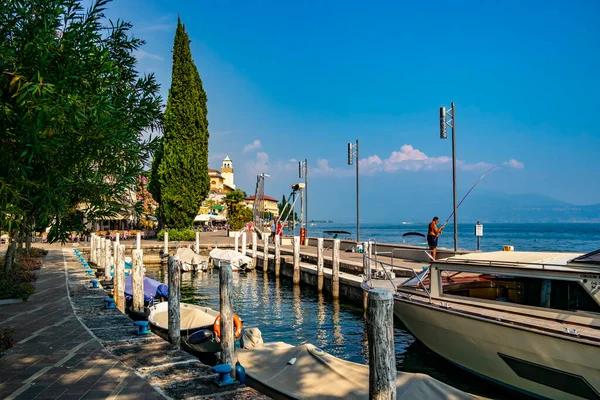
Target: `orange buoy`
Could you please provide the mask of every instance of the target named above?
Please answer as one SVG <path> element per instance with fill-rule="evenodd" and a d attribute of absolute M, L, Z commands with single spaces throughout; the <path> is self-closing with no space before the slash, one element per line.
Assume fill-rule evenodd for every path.
<path fill-rule="evenodd" d="M 234 336 L 236 339 L 240 337 L 242 332 L 242 326 L 243 326 L 242 322 L 239 317 L 235 313 L 233 316 L 234 327 L 235 326 Z M 219 314 L 216 318 L 213 325 L 213 329 L 215 333 L 215 335 L 219 338 L 221 337 L 220 324 L 221 315 Z"/>

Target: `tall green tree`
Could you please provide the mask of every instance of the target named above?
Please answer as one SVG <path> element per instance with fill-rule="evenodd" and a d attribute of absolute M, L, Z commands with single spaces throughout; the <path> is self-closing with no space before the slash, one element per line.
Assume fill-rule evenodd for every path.
<path fill-rule="evenodd" d="M 227 221 L 231 229 L 238 230 L 242 228 L 246 222 L 251 222 L 253 218 L 252 211 L 242 202 L 246 197 L 246 193 L 240 189 L 235 190 L 227 193 L 224 199 L 224 201 L 227 207 Z"/>
<path fill-rule="evenodd" d="M 51 226 L 50 241 L 64 240 L 72 230 L 82 231 L 85 222 L 122 211 L 124 199 L 128 197 L 143 169 L 143 161 L 151 157 L 153 142 L 143 138 L 142 130 L 159 127 L 161 117 L 159 87 L 153 75 L 144 76 L 138 73 L 134 52 L 143 45 L 143 41 L 130 35 L 131 24 L 121 21 L 109 21 L 103 15 L 110 0 L 95 0 L 87 10 L 76 0 L 12 1 L 0 0 L 0 149 L 0 222 L 10 227 L 13 239 L 20 230 Z"/>
<path fill-rule="evenodd" d="M 157 148 L 154 154 L 151 167 L 148 185 L 148 189 L 151 194 L 153 198 L 159 205 L 155 213 L 157 218 L 159 222 L 159 229 L 161 229 L 164 222 L 162 215 L 160 204 L 161 204 L 161 185 L 160 181 L 159 168 L 162 162 L 163 154 L 163 141 L 162 137 L 157 139 Z"/>
<path fill-rule="evenodd" d="M 175 36 L 173 54 L 172 81 L 165 114 L 162 161 L 159 168 L 161 214 L 167 227 L 179 229 L 191 226 L 201 204 L 207 195 L 210 187 L 208 172 L 208 129 L 206 97 L 197 68 L 193 61 L 189 44 L 190 40 L 183 24 L 179 18 Z"/>

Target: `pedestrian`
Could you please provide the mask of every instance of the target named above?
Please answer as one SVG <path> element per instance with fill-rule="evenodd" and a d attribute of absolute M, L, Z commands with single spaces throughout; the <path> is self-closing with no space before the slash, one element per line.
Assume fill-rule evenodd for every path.
<path fill-rule="evenodd" d="M 438 229 L 437 226 L 439 219 L 436 215 L 429 224 L 428 229 L 427 240 L 429 247 L 432 251 L 433 259 L 436 259 L 436 251 L 438 244 L 438 236 L 443 232 L 444 226 Z"/>
<path fill-rule="evenodd" d="M 276 219 L 274 219 L 271 221 L 271 225 L 270 242 L 274 244 L 275 243 L 276 227 L 277 227 L 276 223 L 277 223 Z"/>
<path fill-rule="evenodd" d="M 277 219 L 276 231 L 276 235 L 280 236 L 281 238 L 283 235 L 283 226 L 280 220 L 281 219 Z"/>

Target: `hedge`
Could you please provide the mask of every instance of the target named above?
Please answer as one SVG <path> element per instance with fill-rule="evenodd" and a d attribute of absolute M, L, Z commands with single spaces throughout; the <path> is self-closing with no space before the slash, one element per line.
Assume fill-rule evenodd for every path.
<path fill-rule="evenodd" d="M 176 229 L 169 229 L 168 231 L 169 241 L 195 241 L 196 235 L 196 231 L 192 229 L 184 229 L 180 230 Z M 157 239 L 160 241 L 164 240 L 164 234 L 165 230 L 161 230 L 157 235 Z"/>

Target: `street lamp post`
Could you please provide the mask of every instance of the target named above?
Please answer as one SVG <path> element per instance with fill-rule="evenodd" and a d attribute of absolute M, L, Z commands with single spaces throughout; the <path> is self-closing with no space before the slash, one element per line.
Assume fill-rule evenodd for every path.
<path fill-rule="evenodd" d="M 454 238 L 454 251 L 458 251 L 458 232 L 457 209 L 456 186 L 456 154 L 455 137 L 456 139 L 455 130 L 455 105 L 452 101 L 450 111 L 447 114 L 445 106 L 440 108 L 440 139 L 447 139 L 447 126 L 451 127 L 452 145 L 452 163 L 453 185 L 453 204 Z"/>
<path fill-rule="evenodd" d="M 356 213 L 357 235 L 357 243 L 360 243 L 360 216 L 359 209 L 360 211 L 359 202 L 359 143 L 357 139 L 355 144 L 348 143 L 348 165 L 352 165 L 355 157 L 356 161 Z"/>

